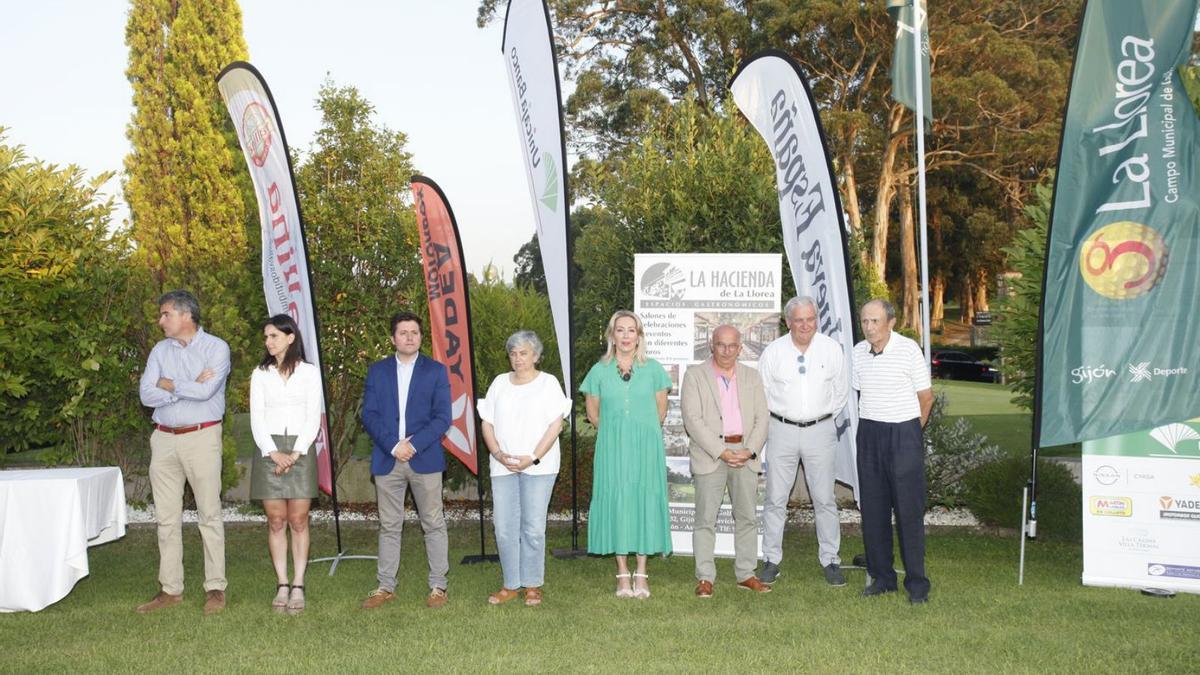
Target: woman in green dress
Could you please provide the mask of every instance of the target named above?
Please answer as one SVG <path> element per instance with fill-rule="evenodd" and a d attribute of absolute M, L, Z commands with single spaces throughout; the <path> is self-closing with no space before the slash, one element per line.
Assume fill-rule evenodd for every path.
<path fill-rule="evenodd" d="M 593 475 L 593 488 L 588 520 L 588 552 L 594 554 L 615 554 L 617 573 L 617 598 L 650 598 L 646 561 L 649 554 L 670 554 L 671 546 L 662 424 L 667 408 L 667 394 L 671 387 L 670 378 L 658 362 L 645 356 L 644 332 L 641 319 L 633 312 L 621 310 L 613 314 L 606 329 L 607 353 L 588 373 L 580 387 L 586 398 L 587 419 L 597 428 Z M 636 571 L 630 574 L 627 557 L 630 553 L 636 555 Z"/>

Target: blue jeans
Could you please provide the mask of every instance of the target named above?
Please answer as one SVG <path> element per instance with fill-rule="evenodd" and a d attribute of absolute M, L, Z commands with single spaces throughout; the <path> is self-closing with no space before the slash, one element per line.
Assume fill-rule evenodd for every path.
<path fill-rule="evenodd" d="M 545 534 L 548 506 L 556 475 L 530 475 L 519 473 L 492 477 L 493 517 L 496 541 L 502 567 L 504 587 L 510 589 L 542 587 L 544 581 L 545 553 Z"/>

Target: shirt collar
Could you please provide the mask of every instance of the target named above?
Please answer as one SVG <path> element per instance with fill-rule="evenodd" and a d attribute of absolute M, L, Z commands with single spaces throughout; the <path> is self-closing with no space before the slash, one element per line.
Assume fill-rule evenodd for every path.
<path fill-rule="evenodd" d="M 402 361 L 398 355 L 394 353 L 393 356 L 398 367 L 413 367 L 419 358 L 420 354 L 415 355 L 411 362 L 407 362 Z"/>
<path fill-rule="evenodd" d="M 171 338 L 169 341 L 172 345 L 178 348 L 184 349 L 200 341 L 205 334 L 203 328 L 198 326 L 196 332 L 186 345 L 181 344 L 179 340 L 175 338 Z"/>

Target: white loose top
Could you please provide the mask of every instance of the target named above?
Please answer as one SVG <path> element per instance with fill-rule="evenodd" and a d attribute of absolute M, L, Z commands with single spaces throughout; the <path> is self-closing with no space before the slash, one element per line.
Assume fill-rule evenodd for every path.
<path fill-rule="evenodd" d="M 932 388 L 930 374 L 922 351 L 915 341 L 893 331 L 887 343 L 881 351 L 873 355 L 870 343 L 864 340 L 855 345 L 853 353 L 852 387 L 861 393 L 858 410 L 860 418 L 879 422 L 898 423 L 920 417 L 920 406 L 916 393 Z"/>
<path fill-rule="evenodd" d="M 767 345 L 760 357 L 758 367 L 766 392 L 768 407 L 771 412 L 794 421 L 808 421 L 817 419 L 827 414 L 839 414 L 847 404 L 849 386 L 843 350 L 839 342 L 821 333 L 816 333 L 803 355 L 804 373 L 800 373 L 800 357 L 802 353 L 795 344 L 790 333 L 786 333 Z"/>
<path fill-rule="evenodd" d="M 493 425 L 496 438 L 502 452 L 515 456 L 533 456 L 536 446 L 554 420 L 570 416 L 572 401 L 565 397 L 557 378 L 542 371 L 533 381 L 520 385 L 512 384 L 511 373 L 504 373 L 496 377 L 487 390 L 486 397 L 478 401 L 478 410 L 482 420 Z M 539 464 L 531 466 L 523 472 L 530 475 L 558 474 L 560 465 L 560 443 L 556 440 L 541 459 Z M 512 473 L 492 456 L 489 466 L 493 477 Z"/>
<path fill-rule="evenodd" d="M 315 365 L 303 361 L 298 363 L 290 377 L 286 381 L 279 375 L 276 365 L 271 365 L 267 371 L 256 367 L 252 373 L 250 385 L 250 415 L 251 427 L 256 446 L 264 457 L 277 449 L 271 435 L 291 434 L 297 436 L 293 451 L 305 455 L 319 433 L 322 395 L 320 373 Z"/>

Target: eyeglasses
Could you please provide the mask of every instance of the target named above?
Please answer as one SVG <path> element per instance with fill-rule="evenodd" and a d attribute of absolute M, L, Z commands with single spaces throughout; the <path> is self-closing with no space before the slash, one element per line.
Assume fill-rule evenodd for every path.
<path fill-rule="evenodd" d="M 798 366 L 798 370 L 801 375 L 806 373 L 805 359 L 805 355 L 801 354 L 797 358 Z"/>

